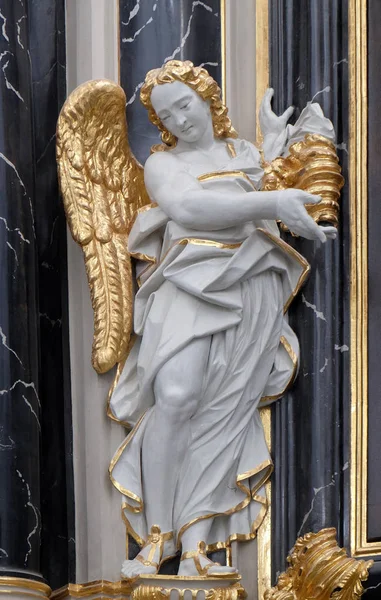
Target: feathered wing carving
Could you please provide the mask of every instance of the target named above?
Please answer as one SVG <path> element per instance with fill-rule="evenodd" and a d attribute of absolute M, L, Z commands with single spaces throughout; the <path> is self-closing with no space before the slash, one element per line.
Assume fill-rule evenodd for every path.
<path fill-rule="evenodd" d="M 129 148 L 125 113 L 126 99 L 124 92 L 120 86 L 108 80 L 95 80 L 83 84 L 71 93 L 61 111 L 57 127 L 57 155 L 59 178 L 67 219 L 73 238 L 83 249 L 94 314 L 94 333 L 92 355 L 93 368 L 99 373 L 104 373 L 126 357 L 132 328 L 133 287 L 131 261 L 127 247 L 129 227 L 138 209 L 149 202 L 143 179 L 143 168 L 137 161 Z"/>

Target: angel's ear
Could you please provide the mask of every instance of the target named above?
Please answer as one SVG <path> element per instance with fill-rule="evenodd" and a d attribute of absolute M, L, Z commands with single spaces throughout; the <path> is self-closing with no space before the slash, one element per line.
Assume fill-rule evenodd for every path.
<path fill-rule="evenodd" d="M 94 314 L 94 330 L 92 364 L 98 373 L 106 372 L 127 355 L 132 328 L 133 287 L 131 261 L 127 247 L 129 228 L 137 209 L 150 202 L 144 184 L 143 170 L 133 155 L 128 144 L 125 110 L 126 99 L 123 90 L 116 83 L 106 80 L 89 81 L 80 86 L 69 96 L 62 109 L 57 126 L 57 158 L 60 184 L 68 223 L 74 239 L 83 249 Z M 90 128 L 94 133 L 90 144 L 88 139 Z M 109 110 L 105 106 L 112 110 L 113 120 L 108 119 Z M 97 133 L 107 131 L 107 136 Z"/>

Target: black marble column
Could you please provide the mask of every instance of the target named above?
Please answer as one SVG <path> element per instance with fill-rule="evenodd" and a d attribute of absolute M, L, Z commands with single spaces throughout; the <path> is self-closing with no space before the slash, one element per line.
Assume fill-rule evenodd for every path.
<path fill-rule="evenodd" d="M 138 160 L 144 163 L 149 154 L 150 147 L 159 141 L 157 129 L 148 122 L 146 109 L 140 103 L 139 92 L 147 72 L 151 69 L 159 67 L 169 59 L 190 60 L 197 65 L 204 64 L 210 73 L 217 81 L 221 82 L 221 29 L 220 0 L 195 1 L 183 0 L 166 0 L 159 2 L 155 0 L 146 0 L 142 2 L 135 0 L 120 0 L 120 83 L 127 95 L 127 113 L 130 143 L 133 151 Z"/>
<path fill-rule="evenodd" d="M 66 315 L 66 259 L 64 218 L 58 193 L 55 158 L 55 125 L 65 92 L 64 0 L 3 0 L 0 9 L 0 324 L 0 574 L 44 579 L 54 588 L 68 582 L 73 533 L 70 437 L 70 386 L 68 364 L 68 331 Z"/>
<path fill-rule="evenodd" d="M 31 67 L 28 52 L 29 43 L 27 6 L 20 2 L 7 1 L 1 4 L 0 67 L 1 113 L 0 146 L 0 280 L 0 363 L 1 367 L 0 466 L 1 481 L 0 490 L 0 568 L 8 573 L 17 573 L 40 576 L 40 544 L 41 524 L 40 501 L 40 467 L 41 401 L 39 393 L 39 327 L 38 304 L 37 249 L 34 204 L 34 157 L 31 76 Z"/>
<path fill-rule="evenodd" d="M 349 223 L 348 190 L 347 185 L 342 192 L 339 237 L 323 245 L 287 236 L 287 241 L 307 258 L 313 268 L 310 279 L 290 309 L 290 321 L 299 338 L 301 347 L 301 362 L 299 376 L 290 393 L 273 407 L 273 441 L 275 468 L 273 483 L 273 576 L 284 569 L 286 556 L 298 536 L 328 526 L 337 527 L 339 544 L 348 544 L 348 484 L 349 474 L 348 425 L 350 396 L 349 391 Z M 295 119 L 308 101 L 317 101 L 335 125 L 340 161 L 347 180 L 348 136 L 348 0 L 276 0 L 270 3 L 270 81 L 275 90 L 274 110 L 280 112 L 290 105 L 296 106 Z"/>

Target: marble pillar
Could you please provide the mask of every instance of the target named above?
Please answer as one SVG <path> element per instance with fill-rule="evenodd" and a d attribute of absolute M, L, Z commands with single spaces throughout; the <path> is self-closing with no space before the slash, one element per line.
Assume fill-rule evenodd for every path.
<path fill-rule="evenodd" d="M 73 534 L 69 516 L 72 503 L 70 476 L 71 469 L 70 436 L 66 434 L 72 427 L 66 416 L 70 400 L 69 375 L 67 357 L 65 230 L 63 213 L 58 193 L 55 159 L 55 124 L 65 91 L 65 25 L 63 0 L 20 1 L 6 0 L 0 6 L 0 250 L 0 571 L 0 575 L 39 579 L 45 578 L 57 586 L 67 581 L 70 550 L 68 540 Z"/>
<path fill-rule="evenodd" d="M 348 190 L 346 185 L 342 192 L 339 237 L 323 245 L 285 235 L 288 242 L 307 258 L 313 268 L 310 279 L 290 309 L 290 321 L 299 338 L 301 347 L 301 361 L 299 375 L 293 388 L 273 409 L 273 442 L 275 469 L 273 484 L 273 507 L 272 512 L 273 534 L 273 576 L 284 569 L 287 554 L 299 535 L 329 526 L 337 527 L 340 545 L 348 543 L 348 521 L 349 457 L 348 453 L 349 383 L 349 320 L 348 316 L 349 278 L 349 227 Z M 348 136 L 348 44 L 347 0 L 318 0 L 308 3 L 298 0 L 277 0 L 270 3 L 270 81 L 275 90 L 274 109 L 280 112 L 290 105 L 295 105 L 295 119 L 308 101 L 318 101 L 327 116 L 334 122 L 337 138 L 337 147 L 344 176 L 347 180 Z"/>
<path fill-rule="evenodd" d="M 147 0 L 143 3 L 135 0 L 120 0 L 120 83 L 127 94 L 127 117 L 129 129 L 129 139 L 133 152 L 140 162 L 144 163 L 149 154 L 150 147 L 159 141 L 157 129 L 148 122 L 146 109 L 139 102 L 139 92 L 148 70 L 159 67 L 169 59 L 190 60 L 198 65 L 204 64 L 210 73 L 217 81 L 221 83 L 221 33 L 220 0 L 211 0 L 207 2 L 183 0 L 158 2 L 157 0 Z"/>
<path fill-rule="evenodd" d="M 41 525 L 40 502 L 40 467 L 41 401 L 39 391 L 39 352 L 38 275 L 34 196 L 34 158 L 31 79 L 31 67 L 27 51 L 28 47 L 27 8 L 23 3 L 8 1 L 1 5 L 0 66 L 1 72 L 0 187 L 0 245 L 2 259 L 0 265 L 0 362 L 1 367 L 0 466 L 1 479 L 0 500 L 1 525 L 0 530 L 0 573 L 40 577 L 40 543 Z"/>

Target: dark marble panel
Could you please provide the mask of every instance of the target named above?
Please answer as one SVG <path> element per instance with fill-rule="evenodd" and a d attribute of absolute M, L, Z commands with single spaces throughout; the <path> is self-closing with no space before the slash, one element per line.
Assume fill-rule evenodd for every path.
<path fill-rule="evenodd" d="M 74 506 L 72 459 L 70 384 L 68 345 L 66 243 L 66 226 L 62 202 L 59 196 L 55 155 L 55 135 L 57 118 L 66 95 L 65 40 L 65 0 L 31 0 L 29 4 L 29 48 L 31 64 L 34 135 L 35 189 L 35 216 L 38 259 L 38 287 L 40 330 L 40 361 L 39 386 L 42 408 L 41 419 L 42 435 L 41 450 L 41 509 L 42 517 L 41 570 L 53 589 L 57 588 L 74 579 L 75 555 Z"/>
<path fill-rule="evenodd" d="M 0 406 L 0 570 L 39 573 L 41 519 L 40 510 L 40 485 L 39 468 L 41 423 L 38 373 L 39 365 L 39 346 L 37 252 L 34 209 L 33 132 L 30 61 L 27 51 L 29 46 L 27 22 L 28 16 L 26 3 L 9 1 L 1 3 L 0 66 L 0 381 L 1 399 Z"/>
<path fill-rule="evenodd" d="M 65 73 L 64 0 L 4 0 L 0 8 L 0 329 L 0 574 L 41 578 L 41 572 L 54 588 L 69 581 L 70 565 L 74 559 L 73 542 L 74 537 L 70 406 L 66 282 L 66 245 L 64 217 L 58 193 L 55 157 L 55 129 L 58 112 L 65 96 Z"/>
<path fill-rule="evenodd" d="M 273 432 L 275 471 L 273 483 L 273 576 L 284 569 L 286 556 L 298 536 L 328 526 L 337 527 L 340 544 L 348 543 L 349 436 L 349 314 L 348 307 L 349 285 L 349 227 L 348 186 L 342 192 L 339 238 L 324 245 L 287 236 L 287 241 L 307 258 L 312 268 L 312 274 L 307 284 L 290 309 L 290 322 L 299 337 L 301 349 L 301 360 L 299 376 L 290 393 L 273 407 Z M 334 122 L 337 138 L 337 146 L 344 176 L 347 180 L 348 138 L 348 45 L 347 0 L 319 0 L 309 3 L 298 0 L 277 0 L 270 3 L 271 84 L 275 89 L 274 109 L 280 112 L 290 105 L 295 105 L 295 119 L 308 101 L 318 101 L 327 116 Z"/>
<path fill-rule="evenodd" d="M 147 72 L 151 69 L 159 67 L 169 59 L 190 60 L 198 65 L 204 64 L 212 76 L 219 82 L 221 81 L 221 33 L 220 0 L 191 1 L 187 0 L 164 0 L 160 2 L 156 0 L 120 0 L 120 83 L 127 94 L 127 113 L 130 144 L 135 155 L 140 162 L 144 163 L 149 154 L 150 147 L 159 141 L 157 129 L 149 123 L 146 110 L 139 102 L 139 91 Z"/>

